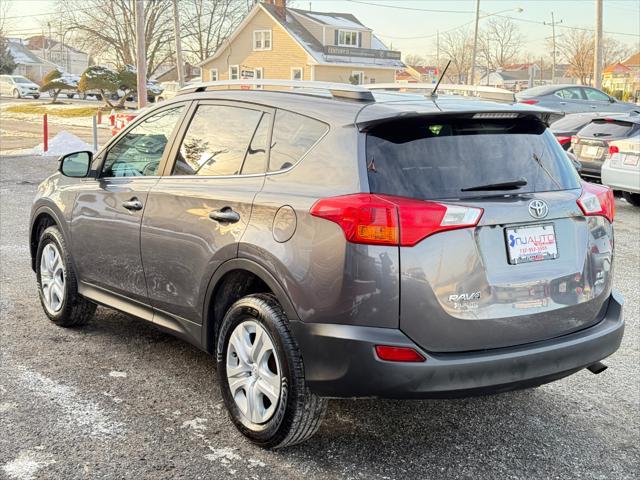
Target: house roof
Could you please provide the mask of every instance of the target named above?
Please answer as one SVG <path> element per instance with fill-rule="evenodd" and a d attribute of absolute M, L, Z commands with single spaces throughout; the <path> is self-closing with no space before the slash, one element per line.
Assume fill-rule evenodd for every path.
<path fill-rule="evenodd" d="M 323 45 L 308 31 L 296 17 L 296 15 L 304 15 L 307 19 L 312 14 L 320 17 L 321 20 L 310 18 L 320 23 L 325 20 L 336 19 L 357 23 L 360 29 L 370 30 L 365 27 L 351 14 L 343 14 L 305 11 L 287 8 L 283 17 L 278 7 L 268 3 L 257 3 L 223 45 L 210 57 L 196 65 L 202 66 L 219 56 L 224 50 L 237 36 L 258 11 L 263 10 L 280 26 L 289 34 L 291 38 L 307 52 L 315 64 L 326 65 L 344 65 L 383 68 L 400 68 L 405 65 L 399 60 L 387 59 L 375 59 L 353 56 L 346 57 L 325 54 Z M 372 35 L 372 50 L 388 50 L 381 40 Z"/>
<path fill-rule="evenodd" d="M 640 66 L 640 52 L 637 52 L 624 61 L 622 62 L 625 66 L 630 67 L 636 67 Z"/>
<path fill-rule="evenodd" d="M 287 10 L 291 11 L 315 22 L 318 23 L 336 28 L 343 28 L 348 29 L 348 28 L 364 30 L 371 30 L 360 22 L 356 17 L 351 14 L 347 13 L 319 12 L 315 12 L 297 9 L 289 8 Z"/>
<path fill-rule="evenodd" d="M 619 62 L 612 64 L 604 68 L 603 73 L 612 73 L 616 72 L 625 71 L 627 72 L 631 70 L 629 67 Z"/>
<path fill-rule="evenodd" d="M 42 35 L 35 35 L 37 36 L 27 37 L 26 42 L 27 47 L 31 50 L 52 49 L 56 47 L 61 44 L 55 40 Z M 86 53 L 79 50 L 67 44 L 64 44 L 64 48 L 76 53 L 87 55 Z"/>
<path fill-rule="evenodd" d="M 421 74 L 423 75 L 427 75 L 435 71 L 437 72 L 437 67 L 433 66 L 424 66 L 410 65 L 409 67 Z"/>
<path fill-rule="evenodd" d="M 503 80 L 507 81 L 511 81 L 528 80 L 529 78 L 529 74 L 528 70 L 512 70 L 508 71 L 504 70 L 502 71 L 490 72 L 496 75 L 499 75 Z"/>
<path fill-rule="evenodd" d="M 23 65 L 43 65 L 51 63 L 42 59 L 34 54 L 24 45 L 20 41 L 12 39 L 7 40 L 7 46 L 16 64 Z"/>

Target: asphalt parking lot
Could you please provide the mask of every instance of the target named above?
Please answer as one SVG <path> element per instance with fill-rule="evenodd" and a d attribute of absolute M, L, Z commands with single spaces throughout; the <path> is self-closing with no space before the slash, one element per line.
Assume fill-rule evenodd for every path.
<path fill-rule="evenodd" d="M 216 382 L 212 358 L 189 345 L 128 316 L 100 307 L 93 323 L 82 329 L 60 329 L 49 322 L 42 311 L 37 297 L 35 277 L 30 268 L 27 236 L 29 208 L 37 184 L 56 167 L 56 161 L 39 157 L 0 157 L 0 478 L 15 479 L 137 478 L 242 479 L 432 479 L 436 478 L 511 479 L 636 479 L 639 471 L 640 431 L 639 329 L 640 308 L 640 210 L 617 198 L 615 284 L 625 297 L 626 334 L 621 349 L 606 362 L 611 368 L 597 376 L 586 371 L 537 389 L 472 399 L 421 401 L 331 401 L 325 420 L 317 435 L 305 444 L 274 452 L 261 451 L 242 438 L 226 416 Z"/>

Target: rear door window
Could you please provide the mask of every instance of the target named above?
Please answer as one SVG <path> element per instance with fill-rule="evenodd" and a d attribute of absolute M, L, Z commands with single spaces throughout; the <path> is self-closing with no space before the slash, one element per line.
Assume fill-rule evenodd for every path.
<path fill-rule="evenodd" d="M 597 138 L 618 137 L 624 137 L 630 134 L 633 129 L 634 124 L 622 121 L 601 119 L 598 119 L 591 122 L 578 132 L 579 137 L 593 137 Z"/>
<path fill-rule="evenodd" d="M 447 119 L 422 118 L 385 123 L 374 128 L 368 134 L 366 144 L 366 155 L 370 192 L 423 199 L 468 198 L 486 195 L 496 195 L 496 191 L 462 191 L 468 188 L 482 185 L 509 182 L 522 179 L 526 180 L 526 185 L 514 190 L 506 190 L 497 193 L 526 193 L 580 188 L 578 178 L 566 155 L 550 131 L 538 119 L 483 119 L 453 118 Z"/>
<path fill-rule="evenodd" d="M 562 99 L 569 100 L 582 100 L 584 99 L 582 95 L 581 89 L 577 87 L 572 87 L 570 88 L 565 88 L 558 91 L 555 95 Z"/>
<path fill-rule="evenodd" d="M 325 134 L 328 130 L 328 126 L 321 122 L 305 116 L 282 110 L 278 110 L 275 117 L 270 154 L 269 169 L 271 172 L 289 168 L 297 163 Z"/>
<path fill-rule="evenodd" d="M 232 106 L 203 104 L 199 105 L 191 120 L 181 144 L 172 175 L 222 176 L 239 175 L 250 144 L 263 115 L 263 111 L 236 107 Z M 266 150 L 266 136 L 261 136 L 263 146 L 254 145 L 253 149 L 258 152 Z"/>

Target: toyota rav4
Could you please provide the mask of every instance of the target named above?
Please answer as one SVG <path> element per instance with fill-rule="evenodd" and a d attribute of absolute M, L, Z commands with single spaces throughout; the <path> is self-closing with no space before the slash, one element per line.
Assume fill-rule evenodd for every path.
<path fill-rule="evenodd" d="M 585 367 L 597 373 L 605 367 L 599 362 L 617 350 L 623 334 L 622 300 L 612 287 L 614 199 L 609 188 L 582 182 L 564 151 L 547 127 L 551 112 L 526 104 L 508 105 L 473 99 L 378 92 L 355 86 L 306 82 L 273 82 L 275 91 L 262 79 L 258 90 L 245 90 L 246 81 L 195 86 L 142 114 L 95 154 L 80 151 L 60 158 L 59 171 L 40 184 L 31 215 L 30 251 L 44 311 L 51 321 L 65 327 L 84 325 L 100 304 L 131 314 L 185 339 L 215 357 L 219 387 L 232 420 L 242 433 L 262 447 L 275 448 L 302 442 L 317 430 L 329 397 L 425 398 L 466 396 L 533 387 L 571 375 Z"/>

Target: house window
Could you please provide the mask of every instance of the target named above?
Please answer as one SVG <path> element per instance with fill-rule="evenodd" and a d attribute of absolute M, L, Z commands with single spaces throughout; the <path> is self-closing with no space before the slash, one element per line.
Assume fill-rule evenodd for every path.
<path fill-rule="evenodd" d="M 239 66 L 237 65 L 233 65 L 229 66 L 229 79 L 232 80 L 238 80 L 239 78 Z"/>
<path fill-rule="evenodd" d="M 352 83 L 357 84 L 364 84 L 364 72 L 360 71 L 352 71 L 351 77 L 352 81 Z"/>
<path fill-rule="evenodd" d="M 358 47 L 358 31 L 338 30 L 338 46 L 349 46 Z"/>
<path fill-rule="evenodd" d="M 291 79 L 294 80 L 303 80 L 303 68 L 299 68 L 295 67 L 291 69 Z"/>
<path fill-rule="evenodd" d="M 217 68 L 214 68 L 210 70 L 210 80 L 213 81 L 218 81 L 218 72 Z"/>
<path fill-rule="evenodd" d="M 271 50 L 271 30 L 257 30 L 253 32 L 253 51 Z"/>

